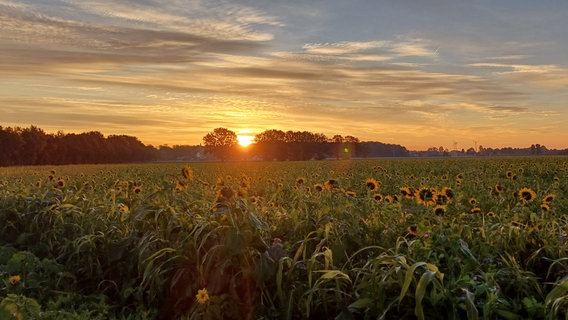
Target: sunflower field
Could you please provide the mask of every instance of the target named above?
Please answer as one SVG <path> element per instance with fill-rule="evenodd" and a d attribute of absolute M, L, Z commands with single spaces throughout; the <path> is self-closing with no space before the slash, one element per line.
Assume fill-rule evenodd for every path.
<path fill-rule="evenodd" d="M 568 319 L 568 159 L 564 157 L 520 157 L 516 158 L 413 159 L 289 162 L 166 163 L 156 164 L 55 166 L 0 168 L 0 319 Z"/>

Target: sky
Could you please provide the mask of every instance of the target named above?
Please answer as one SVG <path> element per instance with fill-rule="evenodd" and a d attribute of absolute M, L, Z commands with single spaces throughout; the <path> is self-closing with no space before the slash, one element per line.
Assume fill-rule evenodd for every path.
<path fill-rule="evenodd" d="M 350 0 L 238 0 L 0 0 L 0 125 L 27 127 L 34 125 L 52 134 L 60 130 L 66 133 L 99 131 L 105 135 L 124 134 L 138 137 L 145 145 L 194 145 L 202 143 L 203 136 L 221 126 L 242 135 L 254 135 L 269 129 L 304 131 L 334 135 L 351 135 L 363 140 L 403 145 L 410 150 L 424 150 L 431 147 L 466 149 L 477 146 L 488 148 L 525 147 L 538 143 L 550 149 L 568 149 L 568 1 L 564 0 Z"/>

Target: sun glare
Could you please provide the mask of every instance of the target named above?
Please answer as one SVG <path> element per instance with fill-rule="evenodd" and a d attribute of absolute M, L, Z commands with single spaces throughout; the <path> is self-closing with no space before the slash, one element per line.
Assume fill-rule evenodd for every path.
<path fill-rule="evenodd" d="M 237 138 L 239 145 L 246 147 L 250 145 L 253 142 L 254 138 L 253 136 L 245 135 L 238 135 Z"/>

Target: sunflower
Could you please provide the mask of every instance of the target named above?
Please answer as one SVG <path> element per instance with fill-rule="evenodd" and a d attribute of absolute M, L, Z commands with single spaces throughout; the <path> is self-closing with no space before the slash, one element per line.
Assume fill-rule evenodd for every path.
<path fill-rule="evenodd" d="M 487 213 L 487 217 L 492 218 L 493 218 L 497 215 L 492 211 L 490 211 Z"/>
<path fill-rule="evenodd" d="M 249 189 L 251 185 L 251 178 L 245 175 L 243 175 L 242 177 L 241 175 L 240 187 L 245 189 Z"/>
<path fill-rule="evenodd" d="M 302 177 L 298 177 L 296 180 L 296 184 L 300 185 L 305 183 L 306 182 L 306 178 Z"/>
<path fill-rule="evenodd" d="M 395 201 L 393 196 L 389 195 L 388 195 L 384 197 L 384 202 L 387 203 L 394 203 Z"/>
<path fill-rule="evenodd" d="M 380 182 L 373 178 L 367 178 L 365 182 L 367 188 L 371 191 L 376 191 L 380 186 Z"/>
<path fill-rule="evenodd" d="M 532 189 L 525 187 L 523 188 L 521 188 L 518 192 L 518 196 L 522 202 L 531 202 L 536 198 L 536 194 Z"/>
<path fill-rule="evenodd" d="M 199 304 L 203 304 L 207 303 L 209 299 L 209 295 L 207 289 L 205 288 L 201 289 L 199 289 L 197 294 L 196 295 L 196 299 Z"/>
<path fill-rule="evenodd" d="M 141 186 L 137 185 L 133 187 L 133 192 L 137 194 L 141 192 L 142 190 Z"/>
<path fill-rule="evenodd" d="M 416 198 L 417 202 L 426 206 L 432 205 L 436 203 L 434 199 L 436 195 L 436 190 L 432 188 L 421 187 L 416 193 Z"/>
<path fill-rule="evenodd" d="M 447 195 L 441 193 L 437 193 L 434 199 L 433 199 L 437 205 L 445 205 L 452 201 L 446 196 Z"/>
<path fill-rule="evenodd" d="M 493 191 L 494 193 L 498 195 L 501 194 L 501 193 L 503 190 L 502 186 L 498 184 L 494 186 Z"/>
<path fill-rule="evenodd" d="M 193 172 L 192 168 L 188 165 L 186 165 L 182 168 L 181 173 L 182 171 L 182 175 L 185 179 L 190 180 L 193 178 Z"/>
<path fill-rule="evenodd" d="M 61 179 L 58 180 L 56 184 L 56 187 L 60 188 L 64 188 L 66 185 L 66 184 L 65 180 L 61 178 Z"/>
<path fill-rule="evenodd" d="M 548 203 L 542 203 L 540 206 L 541 210 L 544 211 L 550 211 L 550 207 Z"/>
<path fill-rule="evenodd" d="M 406 186 L 404 186 L 400 188 L 400 192 L 402 196 L 408 199 L 410 199 L 414 198 L 414 192 L 411 187 Z"/>
<path fill-rule="evenodd" d="M 513 177 L 513 172 L 511 171 L 507 171 L 506 173 L 506 177 L 510 179 Z"/>
<path fill-rule="evenodd" d="M 453 191 L 450 187 L 445 187 L 439 192 L 442 194 L 446 196 L 448 200 L 448 203 L 452 201 L 455 195 Z"/>
<path fill-rule="evenodd" d="M 380 202 L 384 199 L 383 195 L 379 193 L 375 193 L 373 196 L 373 199 L 378 202 Z"/>
<path fill-rule="evenodd" d="M 324 187 L 322 184 L 315 184 L 314 186 L 314 190 L 318 191 L 319 192 L 323 191 Z"/>
<path fill-rule="evenodd" d="M 481 209 L 479 207 L 475 207 L 473 208 L 469 211 L 473 214 L 477 214 L 481 213 Z"/>
<path fill-rule="evenodd" d="M 218 190 L 215 201 L 216 202 L 230 201 L 234 196 L 234 192 L 230 187 L 226 187 L 226 186 Z"/>
<path fill-rule="evenodd" d="M 247 188 L 239 187 L 237 191 L 237 196 L 242 198 L 246 198 L 246 197 L 248 194 L 248 190 Z"/>
<path fill-rule="evenodd" d="M 455 180 L 458 185 L 462 183 L 464 180 L 464 178 L 462 174 L 461 173 L 457 175 L 456 174 Z"/>
<path fill-rule="evenodd" d="M 346 195 L 350 197 L 356 197 L 356 193 L 352 191 L 346 191 L 345 194 Z"/>
<path fill-rule="evenodd" d="M 555 200 L 556 197 L 555 194 L 549 193 L 551 194 L 548 194 L 544 197 L 542 201 L 544 203 L 548 203 L 546 204 L 550 203 Z"/>
<path fill-rule="evenodd" d="M 324 185 L 327 190 L 331 190 L 331 189 L 339 187 L 337 181 L 333 179 L 328 179 L 324 184 Z"/>
<path fill-rule="evenodd" d="M 413 238 L 418 236 L 417 226 L 416 225 L 412 225 L 408 227 L 406 231 L 408 236 Z"/>
<path fill-rule="evenodd" d="M 21 276 L 19 275 L 13 275 L 9 277 L 8 280 L 11 285 L 14 285 L 21 281 Z"/>
<path fill-rule="evenodd" d="M 178 191 L 182 191 L 186 189 L 188 187 L 181 181 L 177 180 L 176 183 L 175 189 Z"/>
<path fill-rule="evenodd" d="M 219 220 L 221 223 L 225 223 L 229 222 L 230 217 L 229 216 L 228 214 L 222 214 L 219 216 Z"/>
<path fill-rule="evenodd" d="M 434 214 L 436 214 L 438 216 L 442 216 L 446 213 L 447 209 L 446 205 L 436 205 L 433 209 Z"/>
<path fill-rule="evenodd" d="M 250 202 L 254 204 L 259 204 L 260 202 L 260 197 L 256 196 L 251 196 L 249 199 Z"/>
<path fill-rule="evenodd" d="M 475 206 L 478 202 L 476 198 L 473 197 L 468 200 L 468 201 L 470 205 Z"/>

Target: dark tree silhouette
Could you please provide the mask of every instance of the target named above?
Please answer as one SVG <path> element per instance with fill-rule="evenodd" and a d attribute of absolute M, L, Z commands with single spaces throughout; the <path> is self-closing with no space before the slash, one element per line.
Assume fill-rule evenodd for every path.
<path fill-rule="evenodd" d="M 234 154 L 234 150 L 238 143 L 237 137 L 236 133 L 228 129 L 224 128 L 215 128 L 214 130 L 203 137 L 203 142 L 206 149 L 218 159 L 225 160 L 229 159 Z"/>

